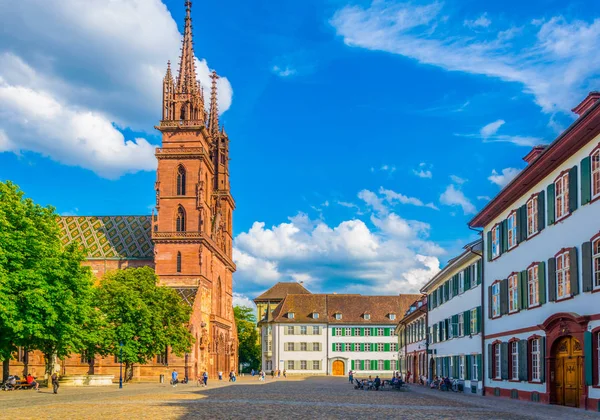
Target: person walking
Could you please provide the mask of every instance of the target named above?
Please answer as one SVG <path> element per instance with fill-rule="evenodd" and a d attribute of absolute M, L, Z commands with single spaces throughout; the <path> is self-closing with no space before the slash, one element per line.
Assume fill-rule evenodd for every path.
<path fill-rule="evenodd" d="M 202 376 L 203 382 L 203 387 L 207 387 L 208 375 L 208 374 L 205 370 Z"/>
<path fill-rule="evenodd" d="M 349 372 L 349 382 L 352 383 L 353 383 L 353 372 L 351 369 Z"/>
<path fill-rule="evenodd" d="M 176 387 L 178 382 L 178 374 L 176 370 L 174 369 L 172 373 L 172 378 L 171 383 L 173 387 Z"/>
<path fill-rule="evenodd" d="M 55 372 L 54 372 L 51 377 L 51 380 L 53 388 L 53 393 L 56 394 L 57 394 L 59 386 L 59 378 L 57 373 Z"/>
<path fill-rule="evenodd" d="M 223 379 L 223 372 L 221 371 L 218 372 L 218 377 L 219 381 L 222 381 Z"/>
<path fill-rule="evenodd" d="M 283 374 L 284 378 L 287 378 L 287 372 L 284 368 Z"/>

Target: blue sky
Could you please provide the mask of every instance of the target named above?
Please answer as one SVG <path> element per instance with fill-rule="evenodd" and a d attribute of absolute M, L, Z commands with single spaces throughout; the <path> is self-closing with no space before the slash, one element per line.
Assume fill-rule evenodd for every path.
<path fill-rule="evenodd" d="M 232 190 L 238 206 L 234 218 L 236 272 L 233 285 L 240 298 L 252 297 L 279 280 L 305 281 L 309 290 L 329 292 L 392 293 L 413 292 L 474 236 L 465 223 L 526 164 L 521 160 L 534 144 L 550 142 L 575 119 L 569 110 L 599 85 L 600 59 L 596 52 L 600 36 L 599 3 L 591 1 L 415 2 L 383 1 L 194 1 L 193 8 L 195 46 L 201 82 L 206 83 L 209 69 L 220 73 L 220 115 L 231 140 Z M 154 200 L 155 161 L 151 153 L 160 140 L 152 126 L 160 119 L 161 80 L 167 59 L 176 62 L 184 14 L 183 1 L 135 0 L 123 2 L 65 0 L 9 2 L 2 0 L 0 45 L 0 179 L 14 181 L 37 202 L 54 205 L 62 215 L 149 214 Z"/>

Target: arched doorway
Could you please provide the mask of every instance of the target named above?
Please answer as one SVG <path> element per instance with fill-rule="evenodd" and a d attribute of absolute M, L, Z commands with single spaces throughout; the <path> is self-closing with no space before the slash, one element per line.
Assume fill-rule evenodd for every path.
<path fill-rule="evenodd" d="M 335 376 L 343 376 L 345 373 L 345 366 L 343 361 L 339 360 L 334 360 L 332 366 L 332 374 Z"/>
<path fill-rule="evenodd" d="M 429 364 L 430 376 L 429 374 L 430 379 L 433 379 L 436 375 L 435 367 L 436 367 L 435 359 L 432 357 L 430 360 Z"/>
<path fill-rule="evenodd" d="M 562 405 L 573 407 L 579 407 L 580 398 L 583 390 L 583 380 L 582 376 L 583 368 L 583 350 L 580 342 L 571 336 L 566 336 L 557 340 L 554 344 L 552 350 L 552 357 L 554 360 L 554 381 L 551 382 L 553 387 L 552 391 L 556 397 L 556 403 Z"/>

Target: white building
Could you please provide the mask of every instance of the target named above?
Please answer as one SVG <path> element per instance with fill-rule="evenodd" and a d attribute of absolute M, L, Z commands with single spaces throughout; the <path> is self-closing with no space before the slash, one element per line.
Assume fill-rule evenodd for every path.
<path fill-rule="evenodd" d="M 592 93 L 574 110 L 580 117 L 548 147 L 535 147 L 525 158 L 528 166 L 498 194 L 470 223 L 471 227 L 483 228 L 485 241 L 484 284 L 486 300 L 485 333 L 486 394 L 579 407 L 598 410 L 600 401 L 600 351 L 600 293 L 600 263 L 600 93 Z"/>
<path fill-rule="evenodd" d="M 429 378 L 440 376 L 463 380 L 465 392 L 482 394 L 482 341 L 481 337 L 482 311 L 481 299 L 482 263 L 481 259 L 482 249 L 481 240 L 464 246 L 465 251 L 457 257 L 449 261 L 446 267 L 435 276 L 420 290 L 428 295 L 428 339 L 429 361 Z"/>
<path fill-rule="evenodd" d="M 398 324 L 396 331 L 398 336 L 399 348 L 398 357 L 399 361 L 399 365 L 398 369 L 405 381 L 418 384 L 421 377 L 426 379 L 428 375 L 427 338 L 427 297 L 423 296 L 412 304 Z"/>
<path fill-rule="evenodd" d="M 376 375 L 390 376 L 397 368 L 398 343 L 394 331 L 398 318 L 419 295 L 375 296 L 324 294 L 313 294 L 295 295 L 289 294 L 260 324 L 263 343 L 270 343 L 271 353 L 263 351 L 263 368 L 284 371 L 290 374 L 325 375 L 346 375 L 351 369 L 359 376 Z M 267 364 L 272 360 L 273 366 Z"/>

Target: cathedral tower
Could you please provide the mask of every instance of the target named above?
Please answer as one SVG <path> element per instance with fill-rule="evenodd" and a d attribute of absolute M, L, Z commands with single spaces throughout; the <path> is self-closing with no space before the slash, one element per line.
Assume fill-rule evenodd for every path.
<path fill-rule="evenodd" d="M 152 235 L 155 253 L 155 268 L 162 284 L 184 291 L 193 306 L 190 328 L 196 340 L 192 353 L 187 356 L 186 365 L 191 369 L 190 376 L 207 369 L 212 378 L 219 371 L 237 370 L 237 336 L 232 307 L 232 275 L 236 268 L 232 258 L 232 215 L 235 204 L 230 192 L 228 163 L 229 159 L 229 139 L 224 129 L 219 126 L 217 82 L 218 76 L 213 71 L 209 113 L 205 109 L 203 90 L 197 79 L 192 34 L 191 1 L 186 1 L 185 26 L 177 79 L 173 79 L 170 62 L 163 80 L 163 96 L 162 119 L 156 128 L 162 133 L 162 147 L 155 149 L 158 162 L 156 189 L 156 213 L 153 218 Z"/>

